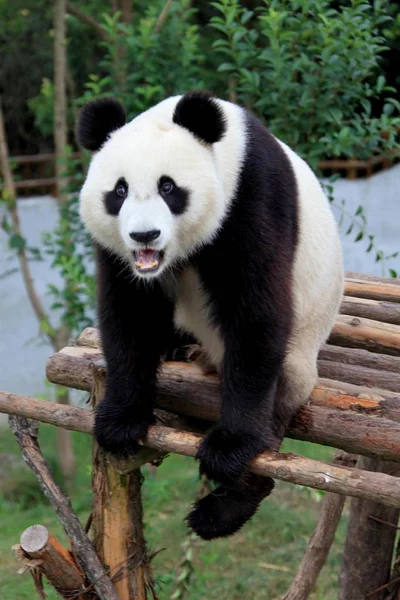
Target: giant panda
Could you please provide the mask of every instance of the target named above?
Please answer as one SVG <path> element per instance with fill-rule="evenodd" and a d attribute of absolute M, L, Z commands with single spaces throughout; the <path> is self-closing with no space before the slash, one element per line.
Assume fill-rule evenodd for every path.
<path fill-rule="evenodd" d="M 317 354 L 332 329 L 339 307 L 343 285 L 342 257 L 337 227 L 327 200 L 314 173 L 296 153 L 270 133 L 255 116 L 243 108 L 199 90 L 166 99 L 127 123 L 121 103 L 109 98 L 96 99 L 83 107 L 78 128 L 79 144 L 94 152 L 80 196 L 80 214 L 97 248 L 99 326 L 107 367 L 106 391 L 95 415 L 95 436 L 100 446 L 111 453 L 125 456 L 134 453 L 154 419 L 153 411 L 158 367 L 176 332 L 191 334 L 220 375 L 221 419 L 207 434 L 197 454 L 201 473 L 217 484 L 215 490 L 195 504 L 186 521 L 201 538 L 208 539 L 234 534 L 254 513 L 273 487 L 272 479 L 249 473 L 248 462 L 264 450 L 278 450 L 291 417 L 310 395 L 317 379 Z"/>

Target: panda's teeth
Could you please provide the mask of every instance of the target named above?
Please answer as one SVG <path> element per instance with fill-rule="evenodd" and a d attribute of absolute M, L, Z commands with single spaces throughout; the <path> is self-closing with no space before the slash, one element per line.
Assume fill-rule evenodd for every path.
<path fill-rule="evenodd" d="M 136 268 L 140 271 L 152 271 L 157 270 L 160 264 L 160 252 L 155 250 L 149 249 L 142 249 L 134 252 L 135 263 Z"/>

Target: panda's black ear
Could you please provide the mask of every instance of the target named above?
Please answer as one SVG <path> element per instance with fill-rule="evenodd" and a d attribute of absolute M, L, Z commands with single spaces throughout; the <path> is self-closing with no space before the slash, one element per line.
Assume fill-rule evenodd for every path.
<path fill-rule="evenodd" d="M 173 122 L 187 129 L 195 136 L 208 144 L 212 144 L 221 140 L 226 130 L 226 120 L 223 110 L 217 100 L 209 93 L 202 91 L 193 91 L 185 94 L 177 103 L 173 116 Z"/>
<path fill-rule="evenodd" d="M 121 104 L 116 100 L 112 98 L 100 98 L 89 102 L 83 106 L 80 116 L 77 131 L 77 138 L 80 145 L 84 148 L 93 151 L 99 150 L 111 132 L 115 131 L 126 123 L 126 117 L 125 112 Z"/>

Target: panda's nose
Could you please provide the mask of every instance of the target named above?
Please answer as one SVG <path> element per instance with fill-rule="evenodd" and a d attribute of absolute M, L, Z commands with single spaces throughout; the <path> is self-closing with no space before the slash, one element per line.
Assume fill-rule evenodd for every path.
<path fill-rule="evenodd" d="M 144 243 L 146 244 L 156 239 L 160 236 L 161 231 L 153 229 L 153 230 L 144 231 L 136 232 L 132 232 L 129 234 L 132 239 L 137 242 Z"/>

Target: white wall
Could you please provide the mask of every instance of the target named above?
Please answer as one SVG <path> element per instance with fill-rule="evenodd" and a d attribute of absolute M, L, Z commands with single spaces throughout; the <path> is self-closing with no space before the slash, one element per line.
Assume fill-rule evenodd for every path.
<path fill-rule="evenodd" d="M 51 349 L 38 338 L 38 325 L 24 291 L 20 274 L 16 273 L 0 280 L 0 389 L 28 395 L 46 393 L 45 378 L 45 362 L 51 354 Z M 368 220 L 368 230 L 376 234 L 377 245 L 388 253 L 400 250 L 400 164 L 390 170 L 376 175 L 369 179 L 352 181 L 342 180 L 335 183 L 337 199 L 346 198 L 346 209 L 354 212 L 360 202 L 364 205 Z M 54 227 L 57 217 L 57 209 L 54 199 L 47 197 L 20 200 L 19 205 L 23 231 L 32 246 L 40 246 L 42 233 L 50 230 Z M 381 275 L 381 265 L 374 263 L 373 257 L 365 252 L 365 242 L 353 243 L 354 236 L 348 237 L 342 236 L 346 270 Z M 48 259 L 42 262 L 32 264 L 32 271 L 37 289 L 45 305 L 49 306 L 50 300 L 46 295 L 46 287 L 48 283 L 57 281 L 57 274 L 50 268 Z M 17 264 L 16 258 L 10 258 L 5 233 L 0 230 L 0 275 Z M 400 258 L 393 262 L 392 267 L 400 271 Z"/>
<path fill-rule="evenodd" d="M 363 205 L 367 220 L 367 232 L 375 235 L 376 246 L 388 255 L 400 250 L 400 163 L 392 168 L 379 173 L 367 179 L 357 180 L 341 179 L 334 183 L 335 193 L 335 200 L 339 205 L 342 198 L 346 200 L 345 209 L 354 214 L 359 204 Z M 354 228 L 352 235 L 347 236 L 343 235 L 349 224 L 349 219 L 341 229 L 345 267 L 347 271 L 356 271 L 376 275 L 383 275 L 381 262 L 376 263 L 374 256 L 365 252 L 368 245 L 368 239 L 353 243 L 358 229 Z M 387 268 L 392 268 L 400 274 L 400 256 L 387 264 Z M 335 214 L 339 219 L 340 211 L 334 209 Z"/>

